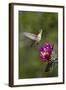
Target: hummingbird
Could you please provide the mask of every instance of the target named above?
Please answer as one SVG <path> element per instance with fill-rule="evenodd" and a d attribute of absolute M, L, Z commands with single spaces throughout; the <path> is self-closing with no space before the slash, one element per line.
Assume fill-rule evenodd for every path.
<path fill-rule="evenodd" d="M 23 35 L 27 38 L 32 40 L 33 41 L 31 45 L 31 47 L 36 44 L 38 45 L 41 39 L 42 35 L 42 29 L 38 32 L 40 33 L 34 34 L 27 32 L 23 32 Z"/>

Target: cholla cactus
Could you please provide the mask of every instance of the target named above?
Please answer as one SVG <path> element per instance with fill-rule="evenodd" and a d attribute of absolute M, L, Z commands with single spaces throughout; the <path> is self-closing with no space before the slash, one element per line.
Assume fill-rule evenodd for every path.
<path fill-rule="evenodd" d="M 40 57 L 42 61 L 49 61 L 51 58 L 52 53 L 54 45 L 53 45 L 50 43 L 45 43 L 40 49 Z"/>
<path fill-rule="evenodd" d="M 40 49 L 40 57 L 41 61 L 46 62 L 47 62 L 47 66 L 46 67 L 45 72 L 47 72 L 51 69 L 49 68 L 52 67 L 53 63 L 57 63 L 58 59 L 57 61 L 57 58 L 55 54 L 52 53 L 54 53 L 53 48 L 54 50 L 54 45 L 50 43 L 48 43 L 48 42 L 44 44 Z"/>

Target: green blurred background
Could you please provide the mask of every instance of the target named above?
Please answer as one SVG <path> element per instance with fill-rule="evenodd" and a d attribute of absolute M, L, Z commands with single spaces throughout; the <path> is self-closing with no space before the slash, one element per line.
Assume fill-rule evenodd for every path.
<path fill-rule="evenodd" d="M 40 42 L 40 46 L 41 46 L 46 42 L 50 42 L 54 44 L 54 52 L 55 50 L 57 56 L 58 52 L 58 13 L 52 13 L 48 12 L 50 13 L 44 12 L 35 12 L 23 11 L 19 11 L 19 79 L 28 78 L 34 78 L 49 77 L 54 77 L 58 76 L 58 65 L 56 64 L 53 65 L 53 70 L 48 71 L 50 72 L 45 72 L 45 67 L 46 69 L 47 62 L 42 62 L 39 57 L 39 51 L 38 47 L 33 46 L 33 47 L 28 46 L 28 43 L 25 47 L 24 45 L 25 45 L 23 38 L 22 40 L 20 39 L 21 37 L 20 33 L 21 34 L 23 32 L 25 32 L 36 33 L 40 31 L 41 28 L 42 30 L 42 38 Z M 20 47 L 21 43 L 24 46 Z M 31 42 L 26 42 L 29 43 Z"/>

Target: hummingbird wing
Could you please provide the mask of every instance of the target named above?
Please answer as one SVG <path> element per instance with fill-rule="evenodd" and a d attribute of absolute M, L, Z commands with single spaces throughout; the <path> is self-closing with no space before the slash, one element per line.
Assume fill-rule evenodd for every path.
<path fill-rule="evenodd" d="M 19 46 L 20 48 L 25 47 L 27 47 L 31 45 L 32 44 L 32 40 L 26 37 L 23 32 L 20 32 L 19 35 Z"/>
<path fill-rule="evenodd" d="M 23 32 L 23 35 L 28 38 L 32 40 L 36 40 L 37 35 L 31 33 L 25 32 Z"/>

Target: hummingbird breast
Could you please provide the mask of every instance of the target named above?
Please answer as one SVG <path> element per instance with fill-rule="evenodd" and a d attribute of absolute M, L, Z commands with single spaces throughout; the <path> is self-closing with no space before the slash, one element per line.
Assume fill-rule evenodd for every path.
<path fill-rule="evenodd" d="M 37 36 L 36 38 L 36 42 L 39 42 L 41 39 L 42 38 Z"/>

